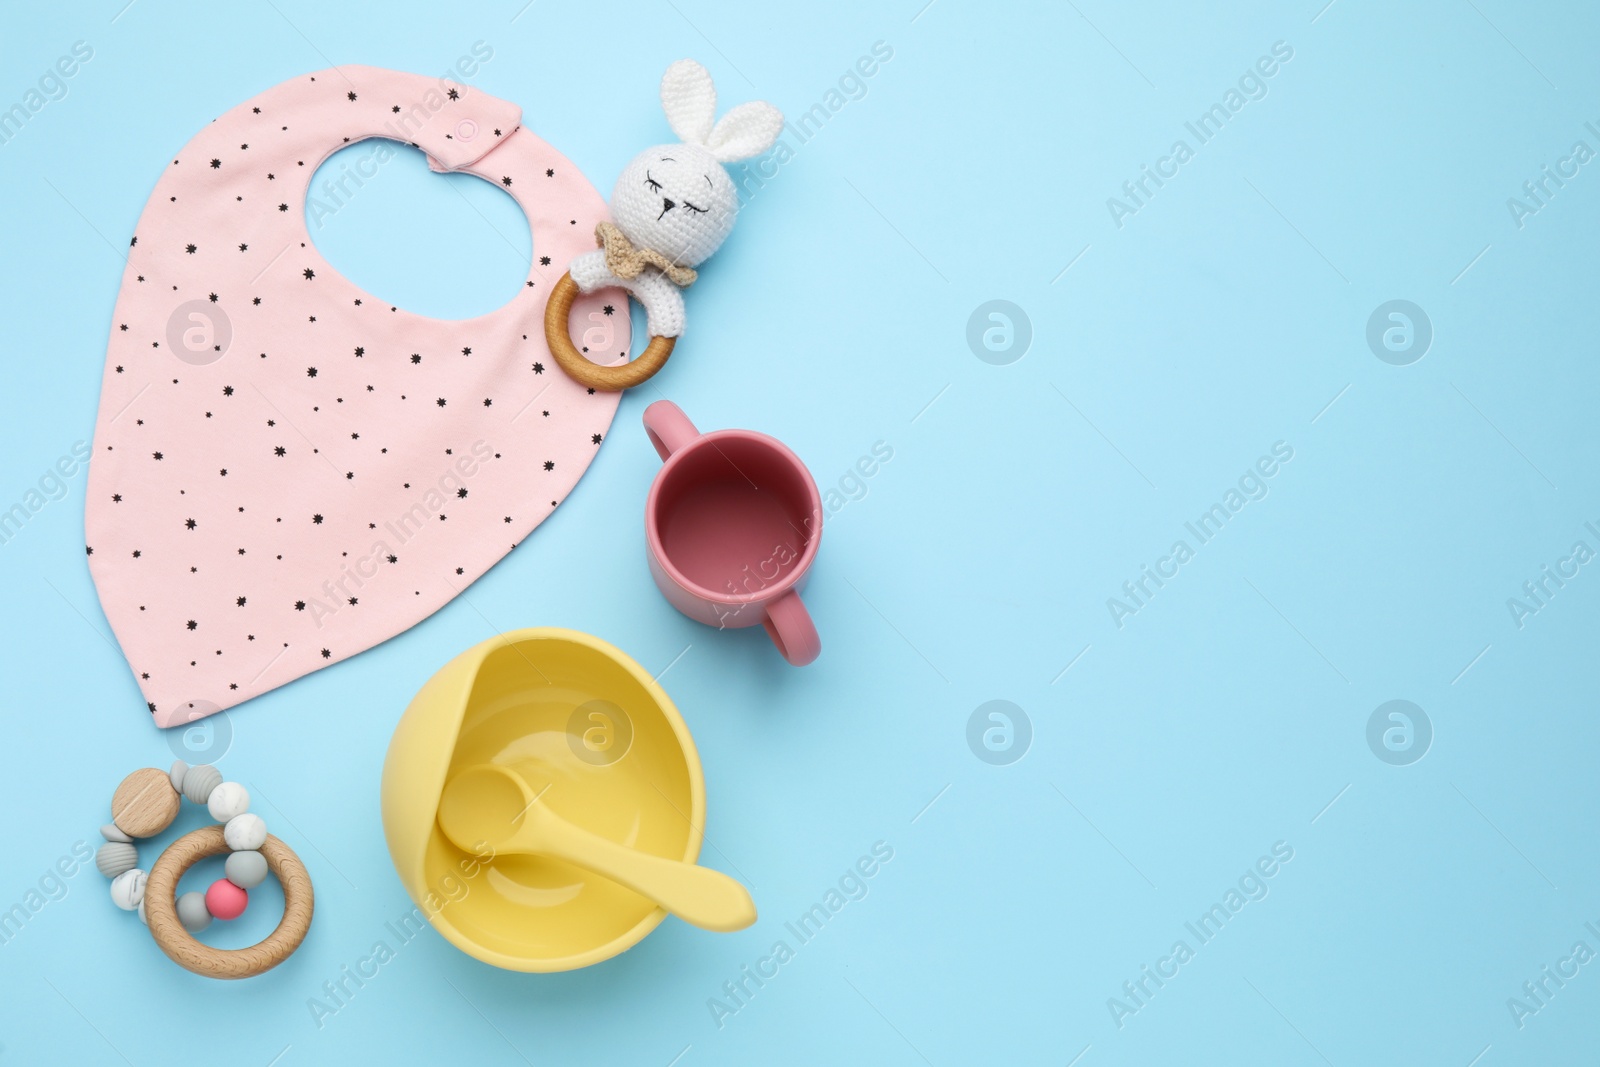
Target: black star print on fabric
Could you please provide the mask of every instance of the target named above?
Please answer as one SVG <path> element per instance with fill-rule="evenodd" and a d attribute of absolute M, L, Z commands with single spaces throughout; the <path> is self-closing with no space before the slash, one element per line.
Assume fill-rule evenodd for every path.
<path fill-rule="evenodd" d="M 248 559 L 256 559 L 259 564 L 269 565 L 269 569 L 272 570 L 276 580 L 273 583 L 275 585 L 290 573 L 285 569 L 298 567 L 298 563 L 291 563 L 297 552 L 281 544 L 274 546 L 272 540 L 263 542 L 258 536 L 259 533 L 269 533 L 275 529 L 281 534 L 286 529 L 290 531 L 293 538 L 292 515 L 297 509 L 292 507 L 288 509 L 290 512 L 289 516 L 283 516 L 277 520 L 281 527 L 273 527 L 273 515 L 282 515 L 282 509 L 273 509 L 273 510 L 266 510 L 265 514 L 252 514 L 240 519 L 241 531 L 233 535 L 236 538 L 235 545 L 236 545 L 236 553 L 239 561 L 244 561 Z M 302 399 L 299 401 L 302 405 L 306 399 L 312 402 L 312 405 L 326 402 L 326 396 L 321 395 L 323 387 L 336 384 L 331 380 L 321 379 L 320 368 L 323 358 L 326 356 L 327 358 L 332 358 L 331 351 L 337 347 L 341 340 L 343 343 L 350 347 L 347 350 L 353 351 L 354 357 L 364 360 L 365 346 L 349 340 L 349 332 L 344 333 L 344 336 L 340 339 L 340 341 L 336 341 L 330 346 L 325 341 L 301 349 L 318 360 L 317 365 L 299 364 L 311 385 L 305 388 L 301 395 Z M 209 272 L 208 264 L 198 264 L 198 243 L 194 243 L 192 251 L 188 252 L 196 260 L 195 268 L 208 268 L 207 271 L 199 272 L 199 270 L 191 274 L 189 283 L 183 284 L 181 278 L 166 277 L 159 274 L 159 268 L 156 268 L 158 270 L 158 276 L 150 288 L 168 288 L 174 280 L 181 283 L 173 288 L 172 297 L 182 300 L 185 297 L 192 297 L 197 288 L 204 295 L 207 287 L 219 287 L 219 291 L 208 295 L 214 306 L 220 307 L 220 287 L 227 287 L 228 275 Z M 380 516 L 356 515 L 342 509 L 344 506 L 337 498 L 329 498 L 325 493 L 305 494 L 303 486 L 299 497 L 302 500 L 308 495 L 322 495 L 324 505 L 334 509 L 331 514 L 332 518 L 327 517 L 331 513 L 315 513 L 306 517 L 312 520 L 311 524 L 319 527 L 312 535 L 301 534 L 302 541 L 309 538 L 324 539 L 329 537 L 342 538 L 341 530 L 343 530 L 345 524 L 354 524 L 370 517 Z M 350 410 L 349 413 L 354 419 L 336 420 L 344 424 L 325 428 L 320 442 L 317 441 L 319 435 L 313 433 L 310 440 L 307 440 L 307 447 L 311 447 L 314 455 L 319 449 L 312 446 L 317 443 L 325 443 L 329 436 L 336 442 L 340 433 L 348 434 L 352 443 L 359 443 L 363 438 L 370 439 L 365 435 L 373 431 L 369 416 L 365 412 L 360 413 Z M 259 581 L 267 575 L 256 576 L 236 575 L 235 580 L 226 584 L 234 584 L 237 589 L 240 584 L 255 589 L 255 607 L 271 616 L 280 609 L 271 608 L 271 603 L 283 595 L 282 589 L 285 587 L 278 584 L 276 592 L 265 589 Z M 197 616 L 207 613 L 207 605 L 197 597 L 192 606 L 184 604 L 184 598 L 180 595 L 172 598 L 176 602 L 169 605 L 167 615 L 161 620 L 162 628 L 166 628 L 169 633 L 188 618 L 190 612 Z M 179 452 L 173 455 L 173 464 L 160 463 L 162 471 L 176 475 L 173 480 L 167 481 L 167 492 L 171 492 L 172 490 L 179 490 L 179 493 L 174 495 L 181 495 L 180 485 L 185 488 L 194 488 L 193 485 L 185 485 L 184 481 L 190 477 L 182 472 L 187 469 L 186 465 L 189 459 L 189 454 L 182 446 L 179 444 Z M 248 458 L 252 453 L 246 452 L 246 458 L 243 459 L 232 459 L 230 458 L 230 463 L 238 465 L 237 471 L 232 470 L 231 468 L 212 468 L 219 471 L 219 477 L 228 478 L 233 489 L 241 489 L 246 482 L 254 482 L 258 479 L 251 474 L 250 461 Z M 162 448 L 165 447 L 166 443 L 170 443 L 173 439 L 170 437 L 172 426 L 170 424 L 162 425 L 163 417 L 151 417 L 151 412 L 153 412 L 154 409 L 147 409 L 146 416 L 151 425 L 149 427 L 140 426 L 139 433 L 144 432 L 145 429 L 149 429 L 149 436 L 144 438 L 147 455 L 164 455 L 164 453 L 151 453 L 149 440 L 163 440 Z M 261 365 L 258 370 L 277 376 L 279 381 L 293 389 L 293 382 L 297 380 L 293 377 L 294 372 L 290 367 L 283 365 L 283 352 L 280 351 L 277 371 L 271 371 L 270 366 L 267 364 L 269 353 L 257 349 Z M 454 391 L 455 385 L 442 380 L 437 385 L 430 383 L 426 391 L 414 384 L 410 388 L 426 396 L 426 392 L 435 392 L 437 406 L 440 408 L 441 414 L 437 416 L 441 421 L 446 417 L 441 413 L 447 409 L 448 399 L 440 390 L 441 385 L 445 391 Z M 243 129 L 234 131 L 231 140 L 225 132 L 221 138 L 212 138 L 211 143 L 214 146 L 216 143 L 233 143 L 241 152 L 247 150 L 244 137 L 256 137 L 255 141 L 248 142 L 248 148 L 253 149 L 256 143 L 265 143 L 253 131 L 245 135 Z M 524 275 L 526 286 L 536 287 L 549 280 L 545 271 L 553 268 L 553 257 L 554 257 L 553 249 L 547 254 L 540 256 L 540 271 L 534 275 Z M 219 627 L 215 618 L 207 625 L 216 629 L 207 632 L 219 635 L 214 643 L 209 636 L 206 643 L 222 650 L 216 654 L 221 657 L 222 655 L 235 655 L 239 650 L 236 645 L 230 647 L 222 637 L 221 630 L 231 630 L 231 627 Z M 340 287 L 340 279 L 330 276 L 317 277 L 320 272 L 309 264 L 302 269 L 302 277 L 306 280 L 321 280 L 324 284 L 315 291 L 326 296 L 326 287 L 330 285 Z M 159 344 L 156 345 L 157 350 L 165 344 L 164 335 L 150 328 L 153 325 L 160 327 L 160 319 L 158 319 L 154 324 L 130 318 L 129 322 L 119 324 L 114 322 L 114 325 L 125 326 L 128 328 L 119 332 L 131 332 L 133 322 L 140 321 L 140 330 L 146 334 L 146 342 L 153 336 L 164 338 Z M 226 405 L 222 413 L 216 414 L 214 420 L 211 418 L 213 412 L 203 412 L 207 417 L 206 421 L 211 422 L 218 431 L 226 427 L 230 433 L 242 430 L 231 423 L 227 412 L 230 410 Z M 136 487 L 133 495 L 127 497 L 130 509 L 135 509 L 136 512 L 147 506 L 146 499 L 153 494 L 145 492 L 138 487 L 138 484 L 134 482 L 124 482 L 123 484 L 135 484 Z M 160 524 L 162 528 L 171 529 L 171 524 L 184 522 L 190 532 L 197 532 L 198 529 L 198 520 L 187 521 L 174 514 L 174 509 L 168 508 L 164 521 Z M 458 333 L 455 343 L 458 351 L 458 354 L 462 355 L 464 359 L 473 355 L 473 348 L 484 343 L 484 335 L 475 336 L 470 344 L 459 339 Z M 580 428 L 565 423 L 559 431 L 559 437 L 569 443 L 565 447 L 571 447 L 571 444 L 575 443 L 574 439 L 581 440 L 584 435 Z M 277 312 L 270 312 L 267 320 L 253 320 L 249 325 L 256 326 L 258 324 L 267 325 L 270 320 L 283 326 L 288 332 L 293 330 L 292 315 L 277 317 Z M 158 251 L 159 256 L 165 257 L 168 262 L 172 262 L 171 256 L 182 243 L 169 236 L 157 244 L 163 247 Z M 263 298 L 258 296 L 245 297 L 250 301 L 249 305 L 239 305 L 240 292 L 234 289 L 232 299 L 236 310 L 232 313 L 237 318 L 241 313 L 237 309 L 242 306 L 249 306 L 258 311 L 263 306 Z M 262 237 L 251 242 L 247 237 L 245 237 L 243 232 L 234 235 L 234 243 L 239 254 L 245 254 L 254 246 L 261 244 Z M 302 319 L 310 322 L 322 325 L 324 334 L 330 328 L 337 328 L 337 318 L 339 317 L 333 312 L 333 318 L 324 324 L 320 321 L 324 316 L 324 309 L 319 307 L 310 320 Z M 208 516 L 207 527 L 207 537 L 194 539 L 193 545 L 208 543 L 221 528 L 213 516 Z M 169 395 L 180 398 L 184 395 L 184 390 L 192 391 L 196 384 L 200 384 L 197 378 L 190 380 L 188 377 L 183 384 L 173 383 L 173 393 Z M 379 349 L 374 357 L 375 365 L 389 365 L 395 354 L 388 346 Z M 288 635 L 269 630 L 263 638 L 262 635 L 251 635 L 251 643 L 256 637 L 262 637 L 264 646 L 281 642 Z M 442 355 L 445 345 L 440 346 L 440 359 L 443 361 L 431 365 L 428 373 L 430 380 L 436 371 L 449 372 L 452 366 Z M 376 398 L 374 384 L 360 383 L 365 385 L 365 390 L 369 395 L 369 406 L 380 402 L 387 403 L 393 400 L 393 395 L 387 395 L 384 398 Z M 479 392 L 480 405 L 486 409 L 483 416 L 484 418 L 488 418 L 487 412 L 497 402 L 497 397 Z M 160 567 L 167 568 L 168 562 L 161 551 L 157 551 L 156 555 L 152 557 L 152 563 L 144 565 L 141 559 L 141 568 Z M 610 316 L 628 312 L 626 305 L 616 305 L 614 300 L 604 306 L 605 315 Z M 470 489 L 459 482 L 454 496 L 463 507 L 466 499 L 470 499 Z M 486 521 L 490 516 L 477 514 L 485 510 L 479 507 L 487 498 L 475 501 L 474 512 L 467 521 Z M 534 460 L 535 463 L 540 464 L 544 471 L 552 474 L 558 465 L 553 456 L 545 460 Z M 181 569 L 193 561 L 180 558 L 170 562 L 178 565 L 170 568 L 175 579 L 184 572 Z M 345 402 L 350 402 L 352 409 L 359 404 L 359 400 L 352 401 L 350 397 L 338 397 L 336 409 L 330 409 L 330 416 L 336 410 L 343 413 Z M 515 181 L 517 180 L 515 176 L 509 174 L 509 172 L 504 172 L 499 180 L 503 188 L 509 189 L 515 187 Z M 530 360 L 530 367 L 537 376 L 543 376 L 546 367 L 541 358 L 536 357 L 537 361 Z M 420 350 L 411 353 L 398 353 L 402 358 L 409 356 L 413 367 L 419 367 L 423 360 Z M 273 454 L 276 458 L 286 458 L 287 457 L 287 447 L 279 443 L 266 446 L 273 450 Z M 382 553 L 388 553 L 387 556 L 380 556 L 380 560 L 398 566 L 398 556 L 386 547 L 380 550 Z M 291 603 L 295 604 L 297 614 L 307 614 L 311 608 L 311 601 L 299 601 L 299 602 L 291 601 Z M 380 449 L 380 459 L 386 461 L 388 452 L 397 453 L 397 461 L 400 453 L 406 452 L 405 447 L 383 448 Z M 535 351 L 539 350 L 537 339 L 531 330 L 522 336 L 523 343 L 527 344 L 529 342 L 535 342 L 532 346 Z M 246 557 L 247 548 L 241 548 L 239 545 L 244 540 L 249 540 L 256 545 L 255 555 Z M 244 594 L 236 594 L 236 606 L 238 611 L 249 605 L 248 597 Z M 253 207 L 250 210 L 251 214 L 245 217 L 244 224 L 239 228 L 247 233 L 250 225 L 250 218 L 253 216 L 259 222 L 259 215 L 254 214 L 257 209 Z M 186 413 L 180 409 L 177 413 L 192 419 L 193 409 L 195 408 L 204 409 L 203 401 L 199 404 L 190 404 Z M 202 384 L 199 387 L 224 389 L 224 395 L 231 398 L 234 390 L 237 386 L 207 386 Z M 253 395 L 241 393 L 241 405 L 249 406 L 253 408 L 255 401 Z M 325 662 L 331 661 L 333 653 L 331 651 L 331 646 L 324 649 L 319 646 L 319 654 Z M 312 468 L 317 468 L 319 465 L 298 459 L 295 465 L 291 465 L 284 473 L 298 470 L 304 463 L 309 463 Z M 271 555 L 281 546 L 285 550 L 277 558 L 281 561 L 276 566 L 270 566 Z M 124 368 L 125 372 L 137 375 L 142 369 L 136 361 Z M 594 447 L 601 444 L 605 435 L 592 432 L 589 436 Z M 380 114 L 383 106 L 375 101 L 369 102 L 367 109 L 363 109 L 364 114 L 376 109 Z M 260 180 L 260 178 L 252 178 L 245 172 L 239 172 L 242 184 L 248 184 Z M 432 346 L 436 342 L 428 340 L 425 334 L 419 331 L 413 339 Z M 376 487 L 371 485 L 374 472 L 370 467 L 367 474 L 363 475 L 363 482 L 376 490 Z M 503 520 L 507 524 L 520 524 L 525 520 L 517 519 L 514 515 L 504 515 Z M 468 95 L 465 87 L 458 87 L 460 91 L 458 93 L 450 93 L 451 99 L 464 98 Z M 399 475 L 401 478 L 412 477 L 415 480 L 416 476 L 405 469 L 412 461 L 402 466 Z M 360 422 L 362 425 L 366 426 L 366 431 L 357 433 L 349 424 L 350 421 Z M 126 494 L 117 494 L 117 516 L 126 516 L 129 510 L 120 508 L 120 497 Z M 213 674 L 210 679 L 215 689 L 215 683 L 229 684 L 229 680 Z M 562 419 L 558 419 L 552 424 L 552 429 L 556 429 L 556 423 L 561 423 L 563 419 L 570 419 L 573 413 L 563 409 Z M 457 414 L 466 414 L 470 416 L 470 409 L 461 408 L 461 404 L 466 402 L 459 399 L 457 401 Z M 255 533 L 242 529 L 246 518 L 255 524 Z M 391 468 L 391 474 L 378 477 L 379 482 L 389 482 L 395 476 L 395 472 Z M 529 174 L 539 173 L 535 165 L 523 171 L 523 182 Z M 530 457 L 525 453 L 515 457 L 525 470 L 525 463 Z M 477 356 L 479 360 L 495 358 L 489 349 L 484 350 L 483 354 Z M 157 714 L 171 714 L 172 708 L 170 706 L 171 702 L 164 700 L 159 705 L 169 710 Z M 194 167 L 191 156 L 191 179 L 195 184 L 203 184 L 204 178 L 193 178 L 192 170 Z M 555 172 L 553 166 L 545 168 L 546 178 L 553 179 Z M 577 469 L 588 463 L 592 457 L 580 454 L 581 461 Z M 319 84 L 319 89 L 329 88 L 322 76 L 314 80 Z M 246 421 L 253 421 L 255 418 L 261 418 L 262 422 L 268 422 L 263 413 L 260 415 L 252 414 Z M 414 588 L 419 588 L 425 579 L 425 576 L 419 576 L 414 580 Z M 405 106 L 394 104 L 399 110 L 394 112 L 394 114 L 398 117 L 405 113 Z M 198 502 L 178 503 L 178 506 L 186 509 L 195 506 Z M 359 600 L 346 593 L 348 605 L 355 605 Z M 339 394 L 350 389 L 350 386 L 347 384 L 332 391 Z M 280 213 L 289 213 L 290 206 L 287 203 L 280 205 Z M 535 524 L 549 512 L 535 512 Z M 337 547 L 352 547 L 347 557 L 359 554 L 353 546 L 341 545 Z M 191 237 L 208 237 L 208 247 L 211 247 L 208 233 L 191 234 Z M 305 161 L 299 165 L 302 170 L 307 165 L 314 165 L 314 159 Z M 413 570 L 423 561 L 418 558 L 411 559 Z M 369 528 L 372 530 L 372 533 L 375 536 L 375 530 L 383 525 L 369 523 Z M 150 604 L 150 611 L 159 612 L 159 603 Z M 354 310 L 363 310 L 362 301 L 356 300 Z M 381 342 L 381 338 L 369 333 L 367 339 Z M 464 567 L 457 567 L 455 570 L 458 576 L 464 576 Z M 236 509 L 242 513 L 251 510 L 247 500 L 247 506 Z M 229 633 L 227 640 L 237 640 L 237 633 Z M 173 616 L 182 611 L 186 619 L 175 619 Z M 555 416 L 553 409 L 544 416 L 552 420 Z M 237 404 L 231 408 L 237 416 L 241 410 Z M 470 396 L 475 390 L 470 385 L 467 387 L 466 394 Z M 324 532 L 320 530 L 321 525 L 329 525 L 331 530 Z M 259 628 L 272 624 L 251 622 Z M 249 688 L 254 692 L 260 687 L 255 682 Z M 225 191 L 221 195 L 214 198 L 225 202 Z M 191 652 L 191 656 L 202 654 L 198 648 Z M 302 669 L 308 668 L 311 665 L 303 664 L 303 649 L 301 658 Z M 353 97 L 356 95 L 356 90 L 346 96 L 354 102 Z M 228 502 L 224 499 L 219 502 L 224 510 Z M 347 472 L 347 479 L 353 479 L 353 470 Z M 197 488 L 197 493 L 204 497 L 203 487 Z M 335 465 L 339 465 L 336 457 L 329 455 Z M 181 586 L 181 582 L 174 582 L 174 592 L 177 592 L 176 586 Z M 201 371 L 188 372 L 191 376 L 197 376 Z M 268 175 L 268 181 L 275 181 L 275 175 Z M 145 252 L 150 250 L 150 245 L 141 246 Z M 266 202 L 266 210 L 271 210 L 270 200 Z M 440 521 L 445 521 L 445 515 L 435 512 L 435 514 L 440 514 Z M 358 459 L 357 464 L 369 462 L 365 459 Z M 302 252 L 309 251 L 309 245 L 302 247 Z M 309 314 L 309 307 L 302 311 L 302 315 Z M 280 623 L 285 621 L 281 615 L 276 616 Z M 234 683 L 237 688 L 242 689 L 243 683 Z M 286 427 L 288 427 L 292 414 L 286 419 Z M 261 460 L 256 458 L 253 462 L 260 466 Z M 292 258 L 287 269 L 293 270 Z M 445 451 L 448 456 L 451 450 L 444 449 L 440 446 L 440 450 Z M 142 287 L 138 291 L 142 294 L 148 291 Z M 149 473 L 156 473 L 153 468 L 146 468 Z M 237 678 L 237 673 L 233 669 L 228 672 L 234 674 L 234 677 Z M 136 238 L 130 240 L 130 247 L 136 242 Z M 562 446 L 556 446 L 552 451 L 559 451 Z M 116 550 L 115 545 L 111 550 L 114 558 Z M 445 491 L 447 499 L 451 496 L 449 490 Z M 92 552 L 92 548 L 86 546 L 86 552 Z M 170 673 L 158 669 L 155 673 Z M 522 326 L 522 329 L 529 330 L 528 324 Z M 461 520 L 461 514 L 457 515 L 458 525 Z M 265 510 L 261 507 L 256 507 L 257 512 Z M 337 83 L 333 84 L 334 91 L 337 92 Z M 258 116 L 263 109 L 255 109 Z M 205 157 L 207 163 L 211 162 L 211 157 Z M 222 169 L 219 165 L 208 169 Z M 266 559 L 262 559 L 262 553 L 268 554 Z M 496 131 L 498 137 L 505 131 Z M 252 274 L 261 268 L 252 268 Z M 338 302 L 336 299 L 333 306 L 337 309 Z M 425 484 L 425 481 L 417 481 L 415 484 Z M 552 507 L 558 502 L 552 498 Z M 238 566 L 242 570 L 244 563 L 240 562 Z M 563 476 L 563 484 L 566 484 L 566 475 Z M 353 90 L 353 86 L 347 85 L 347 89 Z M 223 238 L 223 245 L 227 243 L 227 238 Z M 140 539 L 152 539 L 148 535 Z M 308 296 L 313 295 L 311 291 L 306 291 Z M 278 118 L 281 123 L 281 116 L 273 116 L 274 118 Z M 145 344 L 141 343 L 138 347 L 142 349 Z M 128 353 L 130 359 L 133 358 L 131 351 Z M 516 542 L 507 542 L 514 547 Z M 337 639 L 342 644 L 344 642 L 343 638 Z M 119 423 L 121 426 L 127 427 L 126 423 Z M 249 197 L 243 198 L 244 201 L 250 201 Z M 264 594 L 267 598 L 265 601 L 261 599 Z M 572 433 L 572 437 L 567 437 L 567 433 Z M 197 629 L 198 619 L 194 620 Z M 262 172 L 256 171 L 255 174 L 260 175 Z M 248 355 L 244 354 L 244 357 L 248 361 Z M 305 396 L 305 393 L 311 393 L 309 397 Z M 134 442 L 125 442 L 131 446 Z M 311 575 L 320 579 L 320 575 Z M 279 400 L 275 395 L 272 400 Z M 480 491 L 479 498 L 484 497 Z M 232 178 L 229 179 L 229 184 L 232 184 Z M 500 458 L 498 453 L 495 454 L 496 458 Z M 165 394 L 164 389 L 158 391 Z M 369 366 L 364 364 L 364 370 Z M 279 571 L 284 575 L 279 577 Z M 166 535 L 169 539 L 171 539 L 170 534 Z M 235 118 L 237 120 L 237 112 L 235 112 Z M 491 177 L 491 181 L 498 180 Z M 337 375 L 339 372 L 335 369 L 335 374 Z M 155 375 L 147 375 L 147 377 L 153 377 Z M 262 249 L 268 248 L 265 244 Z M 131 551 L 125 548 L 122 551 Z M 277 603 L 283 603 L 281 600 L 277 601 Z M 303 413 L 305 408 L 300 408 Z M 326 432 L 331 429 L 331 434 Z M 289 580 L 299 585 L 292 579 Z M 259 457 L 259 453 L 253 454 Z M 159 202 L 159 197 L 156 198 L 157 202 Z M 415 405 L 412 409 L 415 412 Z M 299 457 L 299 453 L 296 453 L 297 457 Z M 336 599 L 332 603 L 337 603 Z M 172 666 L 177 666 L 177 664 L 172 664 Z M 369 377 L 369 382 L 371 381 L 371 377 Z M 259 437 L 257 437 L 257 441 L 259 442 Z M 237 505 L 237 499 L 234 502 Z M 102 556 L 102 561 L 104 560 L 104 556 Z M 283 268 L 275 268 L 275 269 L 283 269 Z M 223 596 L 225 596 L 225 592 L 223 592 Z"/>
<path fill-rule="evenodd" d="M 185 251 L 189 254 L 195 254 L 197 251 L 197 246 L 192 243 L 186 244 Z"/>
<path fill-rule="evenodd" d="M 113 494 L 112 498 L 113 502 L 121 502 L 123 498 L 120 493 L 118 494 Z"/>
<path fill-rule="evenodd" d="M 397 114 L 400 113 L 401 109 L 399 105 L 394 105 L 391 109 L 392 112 Z"/>
<path fill-rule="evenodd" d="M 186 627 L 189 631 L 197 630 L 198 626 L 197 620 L 187 620 Z"/>
<path fill-rule="evenodd" d="M 211 169 L 220 169 L 222 165 L 220 158 L 213 158 L 210 162 Z"/>
<path fill-rule="evenodd" d="M 459 92 L 453 88 L 448 91 L 447 95 L 450 100 L 454 101 L 459 99 Z"/>
<path fill-rule="evenodd" d="M 192 518 L 188 518 L 185 523 L 185 527 L 191 531 L 197 528 L 197 522 Z"/>
<path fill-rule="evenodd" d="M 357 101 L 357 94 L 353 91 L 347 92 L 347 99 L 352 102 Z"/>
<path fill-rule="evenodd" d="M 158 461 L 162 460 L 164 457 L 164 453 L 157 451 L 152 454 L 154 459 Z"/>
<path fill-rule="evenodd" d="M 348 604 L 351 606 L 355 606 L 359 603 L 358 598 L 352 597 L 348 599 Z"/>

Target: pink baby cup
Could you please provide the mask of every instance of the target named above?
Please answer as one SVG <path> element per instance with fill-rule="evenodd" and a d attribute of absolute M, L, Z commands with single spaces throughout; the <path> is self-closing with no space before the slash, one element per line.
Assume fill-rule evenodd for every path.
<path fill-rule="evenodd" d="M 810 664 L 820 653 L 820 637 L 798 593 L 815 558 L 822 530 L 822 500 L 810 472 L 793 452 L 772 437 L 746 430 L 723 430 L 702 435 L 677 405 L 663 399 L 650 405 L 642 416 L 646 432 L 665 463 L 650 488 L 645 515 L 648 560 L 654 580 L 670 603 L 688 617 L 722 629 L 761 625 L 786 661 L 797 666 Z"/>

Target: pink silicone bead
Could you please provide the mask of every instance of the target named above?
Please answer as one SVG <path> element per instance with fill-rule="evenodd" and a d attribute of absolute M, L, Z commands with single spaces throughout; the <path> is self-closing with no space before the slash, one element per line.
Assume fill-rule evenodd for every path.
<path fill-rule="evenodd" d="M 248 901 L 248 892 L 223 878 L 213 883 L 205 893 L 205 901 L 208 912 L 216 919 L 227 920 L 235 919 L 245 911 Z"/>

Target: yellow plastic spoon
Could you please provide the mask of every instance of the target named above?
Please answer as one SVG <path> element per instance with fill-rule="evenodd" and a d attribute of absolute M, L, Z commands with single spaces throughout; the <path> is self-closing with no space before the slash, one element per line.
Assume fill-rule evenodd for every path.
<path fill-rule="evenodd" d="M 438 825 L 456 846 L 472 851 L 487 843 L 498 853 L 547 855 L 607 877 L 643 896 L 695 926 L 721 933 L 750 927 L 758 916 L 749 892 L 739 882 L 715 870 L 638 851 L 575 826 L 544 806 L 521 774 L 500 764 L 478 764 L 458 772 L 445 786 L 438 810 Z"/>

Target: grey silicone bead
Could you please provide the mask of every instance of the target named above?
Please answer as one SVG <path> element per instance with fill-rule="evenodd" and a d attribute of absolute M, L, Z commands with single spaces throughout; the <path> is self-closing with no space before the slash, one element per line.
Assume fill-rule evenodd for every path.
<path fill-rule="evenodd" d="M 212 791 L 223 781 L 221 773 L 212 765 L 199 765 L 187 769 L 184 776 L 182 792 L 191 802 L 202 805 L 206 804 Z"/>
<path fill-rule="evenodd" d="M 264 856 L 258 851 L 238 851 L 230 854 L 225 863 L 225 878 L 240 888 L 248 890 L 256 887 L 264 881 L 268 872 L 268 865 Z"/>
<path fill-rule="evenodd" d="M 213 921 L 205 903 L 204 894 L 197 891 L 190 891 L 181 895 L 176 902 L 176 909 L 180 922 L 189 933 L 194 934 L 205 930 Z"/>
<path fill-rule="evenodd" d="M 108 878 L 114 879 L 119 875 L 138 866 L 138 854 L 135 846 L 125 842 L 108 841 L 99 848 L 95 857 L 96 865 L 101 874 Z"/>
<path fill-rule="evenodd" d="M 132 839 L 122 831 L 113 823 L 109 823 L 104 825 L 100 828 L 100 832 L 105 840 L 109 842 L 131 843 Z"/>
<path fill-rule="evenodd" d="M 182 793 L 184 777 L 190 765 L 180 759 L 174 762 L 169 771 L 169 778 L 175 792 Z"/>

